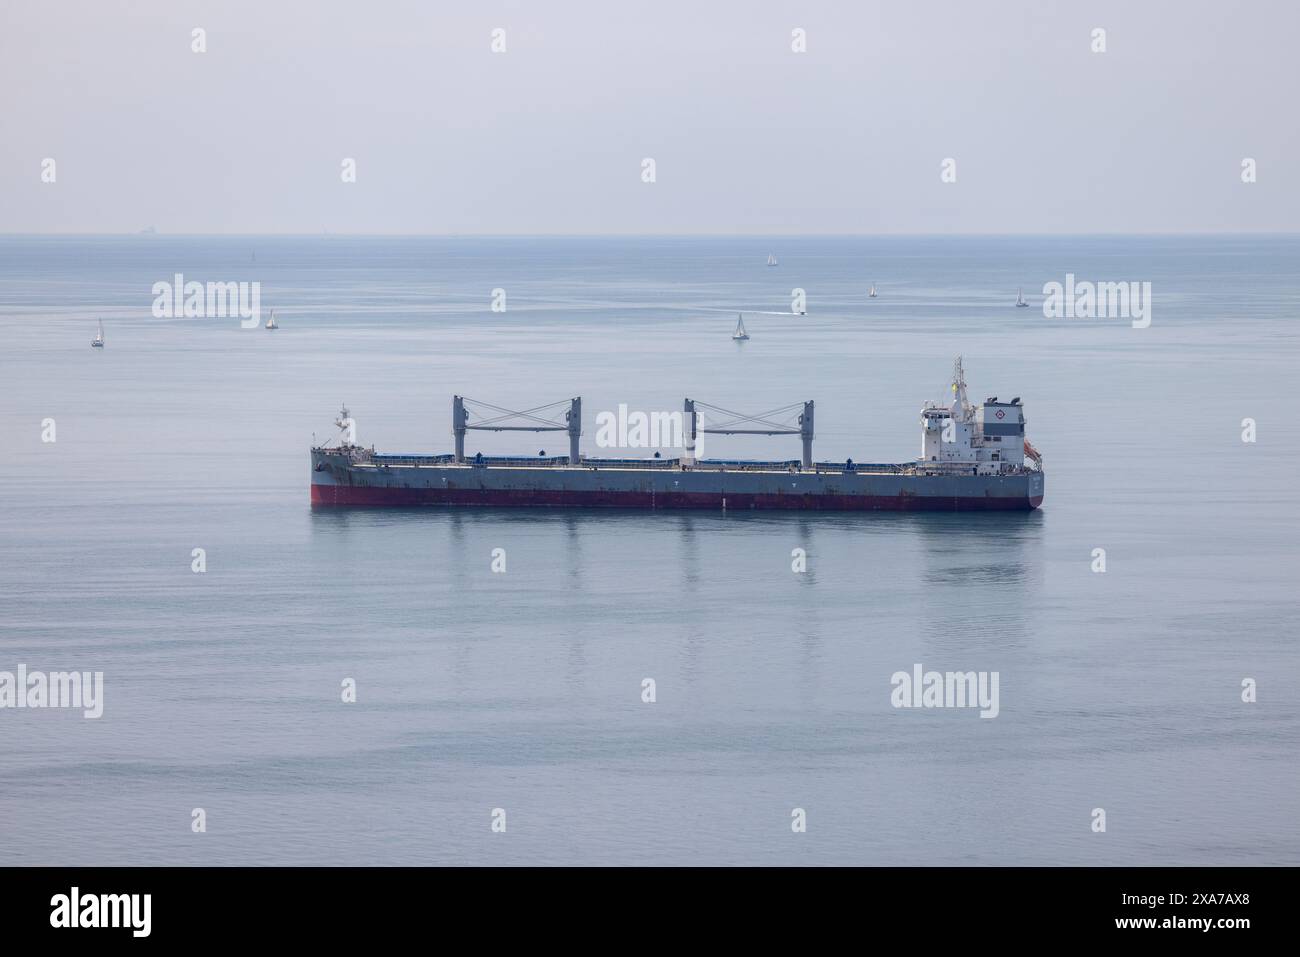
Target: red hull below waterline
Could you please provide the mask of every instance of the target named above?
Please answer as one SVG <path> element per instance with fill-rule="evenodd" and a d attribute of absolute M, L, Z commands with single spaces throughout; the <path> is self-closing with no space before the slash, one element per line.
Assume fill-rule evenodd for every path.
<path fill-rule="evenodd" d="M 1027 511 L 1040 507 L 1044 497 L 963 497 L 914 495 L 881 496 L 765 494 L 665 493 L 607 490 L 582 491 L 527 489 L 510 490 L 376 487 L 312 484 L 311 503 L 315 507 L 408 507 L 433 505 L 656 509 L 698 509 L 846 511 L 969 511 L 974 510 Z"/>

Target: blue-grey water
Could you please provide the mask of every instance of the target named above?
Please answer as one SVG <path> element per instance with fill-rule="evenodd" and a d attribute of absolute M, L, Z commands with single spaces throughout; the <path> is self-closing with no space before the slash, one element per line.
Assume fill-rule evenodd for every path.
<path fill-rule="evenodd" d="M 143 237 L 0 239 L 4 451 L 0 471 L 0 669 L 103 671 L 104 716 L 62 710 L 0 709 L 0 864 L 1300 864 L 1300 686 L 1298 237 L 637 239 L 215 238 Z M 453 393 L 520 409 L 581 394 L 590 452 L 601 409 L 677 410 L 684 395 L 747 412 L 816 399 L 818 459 L 900 461 L 918 454 L 920 403 L 943 397 L 954 354 L 963 353 L 972 397 L 1019 395 L 1048 472 L 1045 507 L 1032 514 L 919 515 L 426 510 L 311 511 L 307 449 L 347 402 L 363 442 L 384 451 L 449 451 Z M 282 328 L 245 330 L 234 319 L 154 319 L 151 286 L 178 273 L 197 281 L 258 281 Z M 919 663 L 927 669 L 998 671 L 1001 714 L 891 708 L 890 675 Z M 1044 319 L 1041 287 L 1070 271 L 1081 279 L 1153 283 L 1153 321 Z M 796 458 L 797 438 L 711 437 L 710 455 Z M 470 451 L 563 452 L 563 435 L 476 434 Z M 729 337 L 739 310 L 753 338 L 740 346 Z M 793 288 L 807 290 L 808 315 L 789 315 Z M 792 833 L 792 808 L 806 809 L 807 833 Z M 794 548 L 807 550 L 808 572 L 791 572 Z M 492 808 L 506 809 L 506 833 L 491 831 Z M 506 573 L 491 571 L 492 549 L 506 549 Z M 191 571 L 193 549 L 206 549 L 206 573 Z M 1257 421 L 1257 442 L 1242 442 L 1243 419 Z M 1244 678 L 1257 681 L 1258 701 L 1242 702 Z M 495 288 L 506 290 L 507 312 L 490 311 Z M 657 701 L 642 702 L 642 679 L 655 679 Z M 206 833 L 191 830 L 193 808 L 206 811 Z M 1093 549 L 1106 549 L 1106 573 L 1093 572 Z M 1106 832 L 1093 833 L 1093 808 L 1106 810 Z M 341 701 L 345 678 L 356 681 L 357 702 Z M 100 316 L 108 347 L 89 348 Z M 1020 286 L 1034 307 L 1011 307 Z"/>

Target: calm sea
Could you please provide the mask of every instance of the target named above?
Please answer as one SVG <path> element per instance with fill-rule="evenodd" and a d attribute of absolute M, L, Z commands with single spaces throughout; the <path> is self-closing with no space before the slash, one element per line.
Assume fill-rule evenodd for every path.
<path fill-rule="evenodd" d="M 1300 864 L 1300 635 L 1298 238 L 197 238 L 0 238 L 4 453 L 0 474 L 0 669 L 103 671 L 105 713 L 96 721 L 70 710 L 0 710 L 0 864 Z M 453 393 L 516 409 L 582 395 L 589 452 L 602 409 L 679 410 L 684 395 L 748 413 L 815 398 L 818 458 L 900 462 L 919 452 L 918 407 L 943 396 L 954 355 L 963 354 L 972 398 L 1021 396 L 1048 474 L 1044 508 L 1029 515 L 842 515 L 469 510 L 310 511 L 308 449 L 346 402 L 363 441 L 385 451 L 449 451 Z M 280 330 L 242 330 L 235 319 L 154 319 L 151 286 L 178 273 L 197 281 L 257 281 Z M 999 672 L 1001 714 L 891 708 L 891 674 L 913 668 Z M 1082 280 L 1152 282 L 1153 321 L 1044 319 L 1041 287 L 1070 273 Z M 712 437 L 708 455 L 796 458 L 797 438 Z M 563 435 L 478 434 L 471 451 L 563 452 Z M 806 290 L 807 316 L 789 314 L 793 289 Z M 730 341 L 738 311 L 753 339 Z M 795 548 L 807 551 L 807 573 L 791 572 Z M 506 549 L 506 573 L 491 571 L 494 548 Z M 807 833 L 792 832 L 793 809 L 805 809 Z M 1245 678 L 1257 681 L 1257 702 L 1241 701 Z M 493 808 L 505 809 L 506 833 L 491 830 Z M 507 312 L 492 312 L 493 289 L 505 289 Z M 108 347 L 88 346 L 102 316 Z M 192 572 L 193 549 L 205 549 L 206 573 Z M 1012 307 L 1019 286 L 1034 307 Z"/>

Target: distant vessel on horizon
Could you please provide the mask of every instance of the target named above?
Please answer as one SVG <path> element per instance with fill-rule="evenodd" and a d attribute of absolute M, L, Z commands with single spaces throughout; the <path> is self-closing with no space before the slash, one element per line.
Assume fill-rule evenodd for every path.
<path fill-rule="evenodd" d="M 1017 308 L 1026 308 L 1029 304 L 1023 299 L 1023 288 L 1021 287 L 1018 291 L 1017 300 L 1015 304 Z"/>
<path fill-rule="evenodd" d="M 98 331 L 96 336 L 92 341 L 91 346 L 94 348 L 104 348 L 105 342 L 104 337 L 104 333 L 102 324 L 102 320 L 98 320 Z"/>
<path fill-rule="evenodd" d="M 743 322 L 743 317 L 738 313 L 738 323 L 731 339 L 738 341 L 747 340 L 750 338 L 745 329 Z"/>
<path fill-rule="evenodd" d="M 872 283 L 869 292 L 869 298 L 877 298 L 877 293 L 876 288 L 874 283 Z"/>
<path fill-rule="evenodd" d="M 778 261 L 774 254 L 769 254 L 767 261 L 767 266 L 772 267 L 778 265 Z"/>
<path fill-rule="evenodd" d="M 272 310 L 268 319 L 265 325 L 266 329 L 270 330 L 279 329 L 278 324 L 275 319 L 274 309 Z"/>

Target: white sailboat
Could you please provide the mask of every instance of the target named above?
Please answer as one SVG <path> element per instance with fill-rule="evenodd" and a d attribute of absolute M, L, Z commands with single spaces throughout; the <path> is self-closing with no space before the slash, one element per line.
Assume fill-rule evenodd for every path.
<path fill-rule="evenodd" d="M 869 293 L 869 298 L 877 298 L 877 291 L 875 286 L 873 282 L 870 288 Z"/>
<path fill-rule="evenodd" d="M 772 267 L 778 265 L 778 261 L 774 254 L 769 254 L 767 261 L 767 266 Z"/>
<path fill-rule="evenodd" d="M 278 325 L 275 319 L 274 311 L 272 310 L 268 319 L 265 325 L 265 329 L 272 330 L 277 329 Z"/>
<path fill-rule="evenodd" d="M 1022 288 L 1018 290 L 1018 295 L 1016 303 L 1015 302 L 1016 307 L 1024 308 L 1030 305 L 1023 299 L 1023 290 Z"/>
<path fill-rule="evenodd" d="M 96 336 L 92 341 L 91 345 L 95 348 L 103 348 L 105 344 L 102 320 L 98 320 L 98 331 Z"/>
<path fill-rule="evenodd" d="M 743 322 L 743 317 L 738 314 L 738 322 L 732 338 L 737 341 L 747 340 L 750 338 L 745 329 Z"/>

